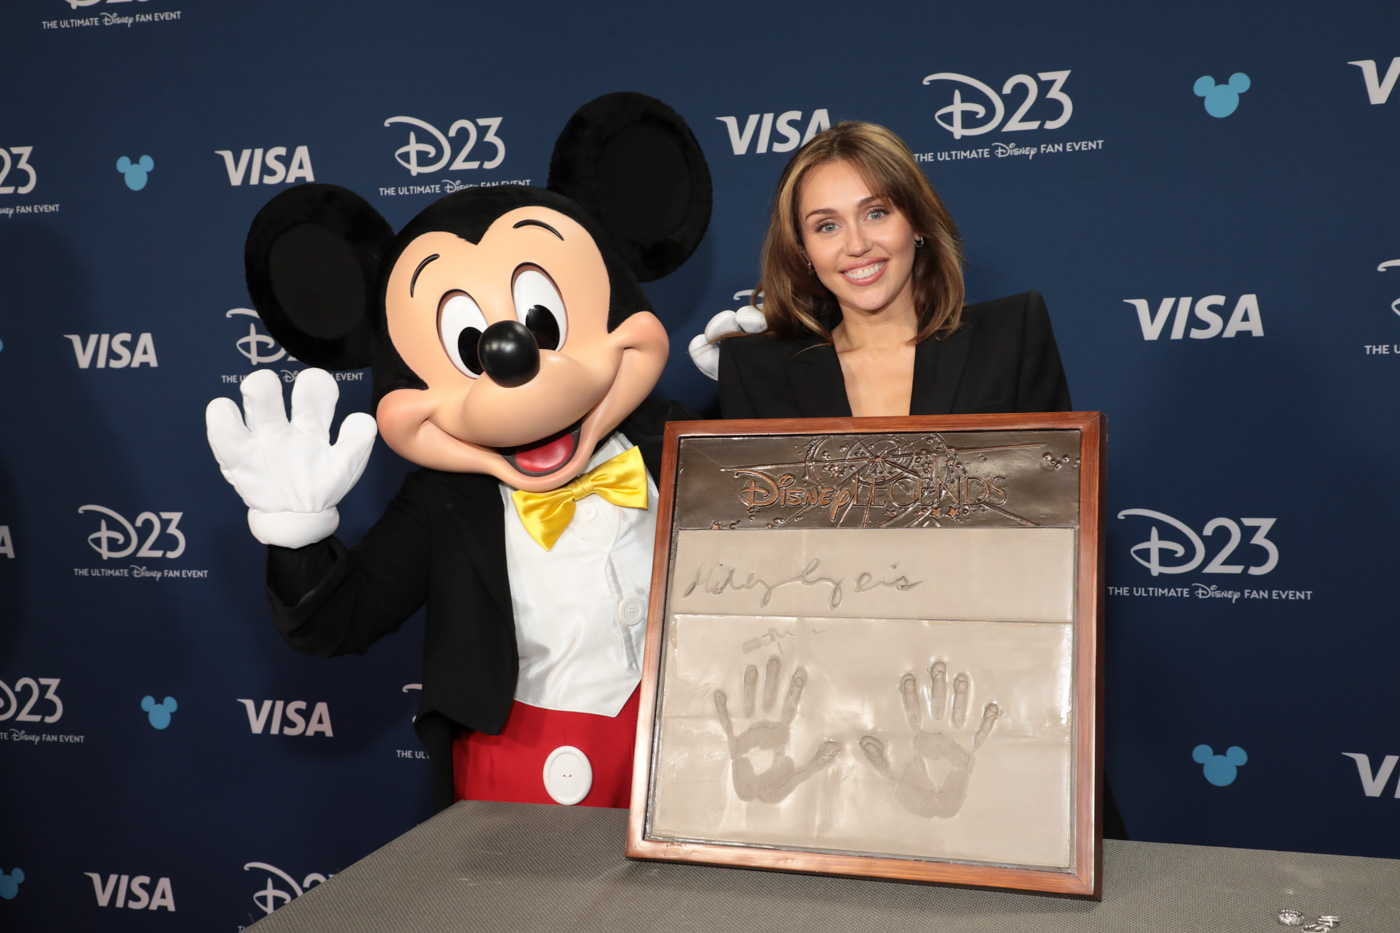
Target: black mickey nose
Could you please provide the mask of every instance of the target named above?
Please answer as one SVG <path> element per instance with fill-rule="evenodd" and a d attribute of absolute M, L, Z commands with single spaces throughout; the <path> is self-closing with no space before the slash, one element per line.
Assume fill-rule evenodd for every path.
<path fill-rule="evenodd" d="M 508 320 L 490 325 L 481 336 L 478 346 L 479 360 L 486 373 L 498 384 L 504 387 L 516 387 L 531 381 L 540 369 L 539 349 L 533 334 L 520 321 Z"/>

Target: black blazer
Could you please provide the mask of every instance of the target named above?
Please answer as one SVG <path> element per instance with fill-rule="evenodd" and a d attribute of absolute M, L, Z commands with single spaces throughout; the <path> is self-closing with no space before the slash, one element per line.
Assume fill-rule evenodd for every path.
<path fill-rule="evenodd" d="M 285 638 L 295 649 L 322 657 L 363 652 L 378 639 L 397 630 L 420 606 L 427 605 L 421 693 L 415 729 L 433 764 L 438 804 L 445 807 L 453 801 L 451 742 L 461 728 L 499 734 L 513 703 L 519 663 L 505 550 L 504 512 L 497 479 L 486 475 L 450 473 L 423 468 L 409 475 L 381 518 L 353 549 L 333 537 L 299 549 L 268 548 L 268 593 L 276 623 Z M 641 450 L 650 474 L 658 475 L 665 422 L 692 416 L 680 405 L 647 401 L 621 428 Z"/>
<path fill-rule="evenodd" d="M 916 346 L 910 414 L 917 415 L 1071 411 L 1070 394 L 1043 299 L 1036 290 L 1022 294 L 964 307 L 961 328 L 948 338 L 926 340 Z M 719 395 L 723 418 L 831 417 L 852 415 L 836 350 L 812 334 L 789 339 L 766 336 L 735 337 L 720 342 Z"/>

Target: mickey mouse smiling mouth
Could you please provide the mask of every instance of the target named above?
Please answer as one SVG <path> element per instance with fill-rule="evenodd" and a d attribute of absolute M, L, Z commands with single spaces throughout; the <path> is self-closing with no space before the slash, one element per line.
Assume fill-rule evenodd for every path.
<path fill-rule="evenodd" d="M 567 430 L 559 432 L 533 444 L 524 445 L 511 449 L 504 449 L 500 452 L 510 465 L 526 476 L 547 476 L 568 462 L 577 449 L 582 425 L 580 420 Z"/>
<path fill-rule="evenodd" d="M 584 471 L 596 447 L 649 395 L 665 363 L 669 347 L 663 325 L 650 311 L 638 310 L 608 328 L 612 281 L 595 238 L 573 217 L 537 204 L 507 211 L 490 224 L 476 243 L 442 229 L 412 238 L 395 262 L 386 282 L 385 309 L 389 341 L 424 388 L 399 388 L 384 394 L 375 413 L 383 438 L 398 453 L 416 464 L 453 472 L 486 473 L 515 488 L 539 492 L 559 487 Z"/>

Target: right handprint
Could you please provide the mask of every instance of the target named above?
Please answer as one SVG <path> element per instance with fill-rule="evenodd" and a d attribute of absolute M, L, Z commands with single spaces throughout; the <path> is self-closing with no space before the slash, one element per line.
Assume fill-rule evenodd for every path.
<path fill-rule="evenodd" d="M 972 688 L 971 677 L 966 673 L 958 673 L 954 680 L 952 702 L 948 703 L 947 667 L 944 661 L 935 661 L 929 669 L 931 681 L 929 696 L 931 727 L 926 730 L 923 725 L 923 707 L 917 680 L 911 672 L 900 679 L 899 690 L 907 724 L 913 736 L 914 759 L 898 775 L 891 765 L 883 742 L 874 735 L 865 735 L 858 744 L 871 764 L 893 784 L 896 799 L 908 811 L 920 816 L 948 818 L 957 814 L 964 804 L 977 750 L 989 735 L 1001 710 L 995 702 L 986 703 L 969 749 L 948 733 L 963 731 Z"/>

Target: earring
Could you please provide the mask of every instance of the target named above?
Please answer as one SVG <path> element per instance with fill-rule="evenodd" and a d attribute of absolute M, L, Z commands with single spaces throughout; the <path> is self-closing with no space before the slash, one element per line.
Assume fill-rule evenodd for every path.
<path fill-rule="evenodd" d="M 809 258 L 806 263 L 810 274 L 811 273 L 814 273 L 814 267 L 812 263 Z"/>
<path fill-rule="evenodd" d="M 924 236 L 916 236 L 914 241 L 916 249 L 921 248 L 924 244 Z"/>

